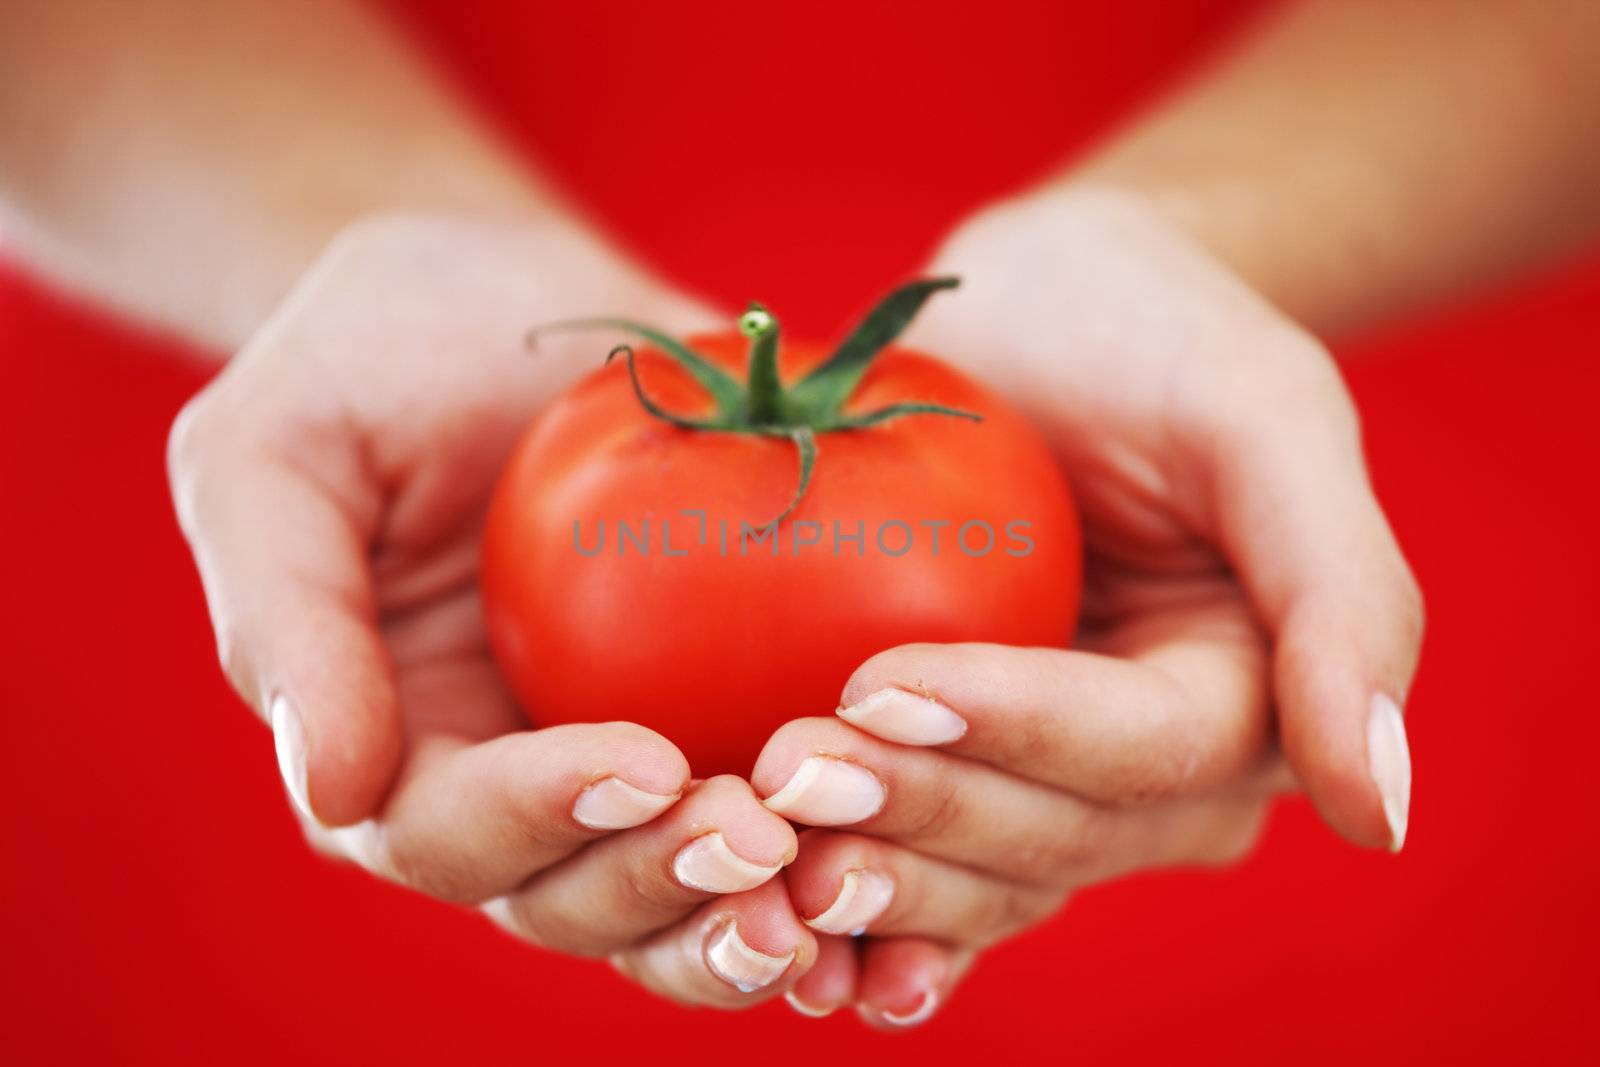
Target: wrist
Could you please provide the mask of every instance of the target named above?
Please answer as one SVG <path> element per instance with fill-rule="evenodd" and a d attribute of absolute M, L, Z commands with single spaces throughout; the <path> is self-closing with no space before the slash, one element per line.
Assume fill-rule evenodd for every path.
<path fill-rule="evenodd" d="M 1138 200 L 1296 322 L 1322 334 L 1339 333 L 1412 302 L 1391 234 L 1403 232 L 1404 220 L 1396 215 L 1388 177 L 1355 152 L 1282 163 L 1267 155 L 1259 163 L 1230 158 L 1196 160 L 1138 143 L 1113 147 L 1074 172 L 1063 184 L 1114 188 Z"/>

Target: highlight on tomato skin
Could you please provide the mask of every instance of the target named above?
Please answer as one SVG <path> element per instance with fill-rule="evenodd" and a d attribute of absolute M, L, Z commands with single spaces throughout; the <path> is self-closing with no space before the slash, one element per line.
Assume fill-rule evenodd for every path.
<path fill-rule="evenodd" d="M 792 718 L 831 714 L 852 671 L 877 651 L 911 642 L 991 641 L 1015 645 L 1066 646 L 1075 626 L 1081 586 L 1081 537 L 1067 486 L 1046 445 L 1027 420 L 992 393 L 939 360 L 891 345 L 923 302 L 955 280 L 929 279 L 895 289 L 835 350 L 783 340 L 772 312 L 753 304 L 734 331 L 677 341 L 624 319 L 587 324 L 645 336 L 545 408 L 515 448 L 491 500 L 480 577 L 491 645 L 509 684 L 535 725 L 627 719 L 654 728 L 684 750 L 696 776 L 748 772 L 771 731 Z"/>

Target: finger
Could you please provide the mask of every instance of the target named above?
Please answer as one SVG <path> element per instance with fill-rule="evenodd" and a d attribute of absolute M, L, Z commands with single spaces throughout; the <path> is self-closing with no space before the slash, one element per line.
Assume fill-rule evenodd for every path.
<path fill-rule="evenodd" d="M 720 897 L 703 905 L 686 920 L 612 956 L 614 966 L 656 993 L 684 1004 L 735 1009 L 753 1006 L 789 989 L 813 964 L 818 954 L 816 939 L 794 913 L 781 877 L 747 892 Z"/>
<path fill-rule="evenodd" d="M 784 877 L 798 915 L 818 933 L 925 936 L 952 945 L 982 949 L 1032 926 L 1059 910 L 1069 891 L 1137 870 L 1179 865 L 1225 865 L 1241 860 L 1258 840 L 1267 808 L 1266 802 L 1249 798 L 1227 798 L 1177 804 L 1119 815 L 1115 846 L 1077 866 L 1058 886 L 1041 887 L 934 858 L 884 839 L 836 831 L 812 830 L 802 836 L 800 855 Z"/>
<path fill-rule="evenodd" d="M 635 723 L 571 724 L 513 734 L 476 744 L 438 735 L 417 741 L 402 779 L 379 821 L 383 851 L 377 871 L 439 899 L 475 903 L 506 893 L 537 872 L 612 831 L 646 822 L 674 804 L 690 778 L 686 759 L 667 739 Z"/>
<path fill-rule="evenodd" d="M 1237 805 L 1259 807 L 1257 799 L 1226 797 L 1178 800 L 1158 807 L 1118 809 L 1084 801 L 983 764 L 936 751 L 891 744 L 862 733 L 837 719 L 793 720 L 775 733 L 757 761 L 752 782 L 768 807 L 794 821 L 814 825 L 848 825 L 860 833 L 904 845 L 922 854 L 1030 886 L 1058 889 L 1093 883 L 1119 872 L 1170 860 L 1166 835 L 1180 844 L 1206 826 L 1213 812 Z"/>
<path fill-rule="evenodd" d="M 858 961 L 856 944 L 850 937 L 817 935 L 818 956 L 811 969 L 799 978 L 785 995 L 787 1002 L 799 1014 L 814 1018 L 824 1017 L 855 1001 L 857 994 Z"/>
<path fill-rule="evenodd" d="M 877 654 L 859 668 L 844 689 L 839 716 L 862 730 L 901 744 L 931 745 L 1085 797 L 1113 803 L 1147 802 L 1228 782 L 1266 760 L 1271 716 L 1265 690 L 1265 649 L 1243 609 L 1179 605 L 1119 627 L 1107 654 L 986 644 L 906 645 Z"/>
<path fill-rule="evenodd" d="M 1283 405 L 1245 421 L 1216 448 L 1215 472 L 1222 541 L 1275 639 L 1274 683 L 1283 748 L 1320 813 L 1333 828 L 1356 843 L 1398 849 L 1404 841 L 1409 813 L 1410 757 L 1400 710 L 1416 669 L 1423 627 L 1422 596 L 1371 489 L 1362 457 L 1356 415 L 1330 361 L 1322 359 L 1318 373 L 1332 380 L 1305 388 L 1317 406 Z"/>
<path fill-rule="evenodd" d="M 958 950 L 929 939 L 899 937 L 870 940 L 862 950 L 858 1015 L 874 1028 L 893 1030 L 918 1026 L 928 1021 L 949 998 L 959 980 L 969 969 L 975 957 L 971 950 Z"/>
<path fill-rule="evenodd" d="M 772 736 L 759 756 L 750 780 L 766 806 L 794 822 L 813 826 L 851 826 L 862 832 L 907 844 L 930 855 L 986 869 L 1010 872 L 1019 880 L 1048 885 L 1057 883 L 1081 858 L 1081 845 L 1101 834 L 1110 812 L 1039 784 L 1007 774 L 985 764 L 926 749 L 912 748 L 881 741 L 833 717 L 789 721 Z"/>
<path fill-rule="evenodd" d="M 338 431 L 280 421 L 266 428 L 225 374 L 182 411 L 169 437 L 169 474 L 179 521 L 196 559 L 225 671 L 237 692 L 270 723 L 286 787 L 299 809 L 330 826 L 356 822 L 376 812 L 398 768 L 403 738 L 389 665 L 376 628 L 374 598 L 364 549 L 374 534 L 381 499 L 361 475 L 359 450 Z"/>
<path fill-rule="evenodd" d="M 731 775 L 699 782 L 669 811 L 644 826 L 600 840 L 539 874 L 518 889 L 485 905 L 498 923 L 519 936 L 554 950 L 580 955 L 605 955 L 635 942 L 646 935 L 679 920 L 696 907 L 714 896 L 751 890 L 775 876 L 796 854 L 797 840 L 788 822 L 761 806 L 747 782 Z"/>
<path fill-rule="evenodd" d="M 800 856 L 784 878 L 797 912 L 815 932 L 836 935 L 919 935 L 966 947 L 983 948 L 1036 923 L 1059 909 L 1067 891 L 1021 884 L 921 854 L 881 839 L 839 831 L 811 830 L 802 835 Z"/>

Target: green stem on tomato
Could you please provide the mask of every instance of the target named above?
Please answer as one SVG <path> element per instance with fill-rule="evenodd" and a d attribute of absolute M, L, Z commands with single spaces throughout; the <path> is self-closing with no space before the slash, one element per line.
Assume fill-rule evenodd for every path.
<path fill-rule="evenodd" d="M 913 399 L 851 416 L 842 411 L 875 358 L 902 333 L 932 293 L 958 286 L 958 278 L 921 279 L 900 286 L 885 297 L 842 342 L 831 357 L 790 388 L 783 387 L 778 370 L 779 323 L 764 306 L 752 302 L 739 321 L 739 330 L 750 342 L 746 379 L 743 384 L 704 356 L 662 332 L 630 320 L 611 318 L 563 321 L 529 332 L 529 345 L 545 330 L 603 326 L 634 334 L 650 342 L 704 387 L 715 402 L 716 412 L 712 419 L 693 419 L 664 410 L 650 398 L 641 386 L 631 346 L 615 345 L 606 360 L 624 354 L 633 390 L 642 407 L 652 416 L 686 431 L 742 433 L 786 438 L 795 444 L 799 465 L 798 486 L 787 508 L 765 526 L 775 526 L 799 506 L 814 477 L 819 434 L 856 431 L 908 416 L 935 415 L 981 421 L 980 414 Z"/>
<path fill-rule="evenodd" d="M 740 332 L 750 341 L 746 387 L 746 414 L 749 422 L 755 425 L 780 425 L 784 423 L 783 399 L 784 395 L 779 376 L 777 360 L 779 329 L 778 321 L 759 303 L 752 302 L 739 321 Z"/>

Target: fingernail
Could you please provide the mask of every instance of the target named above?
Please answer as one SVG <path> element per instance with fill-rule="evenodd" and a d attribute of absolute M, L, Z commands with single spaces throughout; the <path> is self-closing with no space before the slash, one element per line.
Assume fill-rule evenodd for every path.
<path fill-rule="evenodd" d="M 803 920 L 812 928 L 831 934 L 859 934 L 885 911 L 893 899 L 895 888 L 893 881 L 887 876 L 875 871 L 861 869 L 847 871 L 843 876 L 839 893 L 826 910 L 814 918 Z"/>
<path fill-rule="evenodd" d="M 870 770 L 838 758 L 813 756 L 805 759 L 785 786 L 763 802 L 767 808 L 797 821 L 815 826 L 847 825 L 867 819 L 882 809 L 886 799 L 886 791 L 882 782 Z"/>
<path fill-rule="evenodd" d="M 1381 693 L 1373 696 L 1367 727 L 1367 743 L 1370 774 L 1379 791 L 1391 839 L 1390 850 L 1398 852 L 1403 846 L 1407 831 L 1411 785 L 1411 764 L 1406 733 L 1400 709 L 1393 699 Z"/>
<path fill-rule="evenodd" d="M 269 723 L 273 733 L 276 756 L 280 772 L 292 801 L 303 814 L 315 819 L 308 797 L 306 745 L 303 724 L 299 714 L 287 698 L 281 694 L 274 697 L 269 706 Z"/>
<path fill-rule="evenodd" d="M 835 1008 L 831 1007 L 815 1007 L 802 1000 L 791 990 L 785 993 L 785 999 L 794 1011 L 802 1015 L 813 1018 L 821 1018 L 832 1014 Z"/>
<path fill-rule="evenodd" d="M 706 959 L 713 973 L 742 992 L 751 992 L 766 987 L 781 977 L 796 956 L 792 951 L 782 956 L 771 956 L 754 950 L 744 942 L 738 931 L 736 922 L 728 921 L 711 937 L 706 948 Z"/>
<path fill-rule="evenodd" d="M 936 991 L 928 990 L 924 992 L 915 1008 L 905 1013 L 882 1011 L 880 1016 L 887 1022 L 896 1026 L 907 1027 L 919 1024 L 930 1018 L 938 1006 L 938 997 Z"/>
<path fill-rule="evenodd" d="M 673 873 L 677 880 L 688 888 L 720 894 L 740 892 L 763 884 L 781 869 L 781 864 L 763 865 L 746 860 L 733 852 L 721 832 L 710 832 L 694 839 L 677 853 L 673 862 Z"/>
<path fill-rule="evenodd" d="M 572 809 L 573 818 L 586 827 L 598 830 L 615 830 L 635 827 L 648 822 L 676 802 L 680 794 L 658 794 L 639 789 L 613 776 L 600 779 L 584 788 L 580 793 Z"/>
<path fill-rule="evenodd" d="M 961 738 L 967 730 L 967 723 L 949 707 L 935 700 L 893 687 L 874 692 L 852 706 L 838 710 L 838 716 L 872 734 L 887 740 L 910 745 L 943 745 Z"/>

